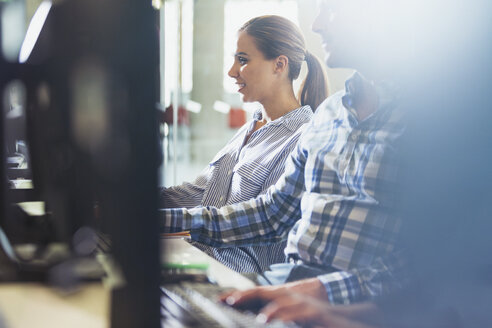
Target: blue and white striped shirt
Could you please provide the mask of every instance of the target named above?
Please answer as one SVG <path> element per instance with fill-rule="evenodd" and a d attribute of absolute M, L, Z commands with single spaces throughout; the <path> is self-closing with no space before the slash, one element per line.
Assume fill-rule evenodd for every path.
<path fill-rule="evenodd" d="M 248 200 L 263 193 L 278 180 L 284 171 L 287 158 L 295 147 L 302 130 L 302 126 L 309 122 L 313 114 L 310 106 L 302 106 L 265 125 L 251 134 L 246 143 L 245 138 L 254 127 L 255 122 L 262 119 L 262 110 L 255 112 L 252 122 L 245 124 L 192 183 L 185 183 L 179 186 L 162 189 L 160 193 L 161 208 L 208 206 L 219 207 Z M 285 241 L 266 247 L 262 246 L 250 247 L 239 249 L 235 247 L 218 249 L 197 243 L 193 244 L 236 271 L 245 272 L 256 272 L 266 269 L 269 264 L 284 261 L 285 257 L 283 251 L 285 247 Z"/>
<path fill-rule="evenodd" d="M 255 127 L 255 122 L 262 119 L 262 111 L 258 110 L 254 115 L 252 121 L 245 124 L 225 146 L 215 156 L 210 163 L 192 183 L 186 182 L 179 186 L 161 189 L 160 196 L 160 208 L 170 208 L 183 207 L 190 208 L 198 206 L 212 206 L 219 207 L 240 202 L 254 198 L 265 191 L 278 180 L 285 170 L 285 161 L 294 148 L 302 131 L 301 127 L 310 121 L 313 113 L 309 106 L 302 106 L 273 121 L 269 122 L 253 133 L 245 144 L 245 137 Z"/>
<path fill-rule="evenodd" d="M 173 231 L 190 230 L 192 239 L 214 246 L 227 245 L 264 245 L 275 242 L 288 234 L 287 254 L 295 254 L 304 262 L 333 268 L 339 271 L 318 277 L 326 288 L 330 301 L 334 303 L 348 303 L 379 295 L 386 290 L 389 266 L 383 261 L 392 257 L 400 224 L 399 218 L 393 213 L 396 184 L 395 144 L 402 132 L 401 114 L 397 107 L 396 90 L 387 84 L 378 86 L 379 109 L 360 123 L 355 111 L 344 107 L 342 101 L 345 91 L 334 94 L 322 103 L 300 139 L 298 145 L 287 162 L 284 176 L 264 194 L 252 200 L 220 208 L 211 207 L 203 208 L 162 210 L 162 231 Z"/>

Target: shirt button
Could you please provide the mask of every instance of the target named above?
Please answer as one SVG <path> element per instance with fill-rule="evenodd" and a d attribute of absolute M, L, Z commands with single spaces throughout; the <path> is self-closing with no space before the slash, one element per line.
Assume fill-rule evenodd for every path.
<path fill-rule="evenodd" d="M 220 200 L 221 202 L 224 198 L 222 195 L 220 198 Z"/>
<path fill-rule="evenodd" d="M 228 175 L 231 175 L 232 171 L 230 169 L 228 172 Z"/>

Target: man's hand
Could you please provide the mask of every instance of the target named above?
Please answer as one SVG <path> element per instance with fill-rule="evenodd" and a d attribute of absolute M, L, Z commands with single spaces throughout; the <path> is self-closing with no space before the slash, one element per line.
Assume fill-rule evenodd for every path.
<path fill-rule="evenodd" d="M 222 295 L 221 300 L 226 302 L 230 305 L 241 304 L 256 299 L 260 299 L 266 301 L 270 301 L 289 294 L 292 293 L 296 293 L 304 295 L 324 301 L 327 301 L 327 294 L 325 289 L 321 282 L 316 278 L 311 278 L 275 286 L 263 286 L 257 287 L 244 291 L 234 291 Z"/>
<path fill-rule="evenodd" d="M 368 321 L 374 323 L 375 321 L 380 323 L 378 311 L 374 305 L 370 304 L 342 306 L 334 306 L 330 304 L 311 297 L 295 293 L 291 293 L 287 295 L 278 298 L 269 303 L 260 313 L 257 318 L 258 321 L 266 323 L 275 319 L 285 321 L 294 321 L 302 325 L 341 328 L 372 328 L 376 327 L 365 323 Z"/>
<path fill-rule="evenodd" d="M 333 306 L 328 303 L 327 295 L 324 287 L 317 278 L 312 278 L 277 286 L 263 286 L 244 291 L 235 291 L 222 295 L 221 300 L 232 306 L 239 306 L 259 300 L 269 302 L 260 312 L 257 319 L 262 322 L 268 322 L 272 320 L 277 319 L 284 321 L 293 321 L 303 324 L 321 325 L 325 327 L 352 328 L 373 328 L 360 321 L 369 318 L 371 322 L 378 322 L 379 316 L 376 306 L 368 304 L 345 306 Z"/>

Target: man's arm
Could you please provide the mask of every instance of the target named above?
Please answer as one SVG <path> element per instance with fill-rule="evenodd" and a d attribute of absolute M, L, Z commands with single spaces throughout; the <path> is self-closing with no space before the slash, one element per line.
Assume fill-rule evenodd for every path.
<path fill-rule="evenodd" d="M 393 256 L 384 258 L 379 258 L 374 261 L 373 265 L 356 270 L 335 272 L 313 278 L 305 279 L 275 286 L 263 286 L 257 287 L 244 291 L 235 291 L 227 293 L 222 296 L 222 300 L 232 305 L 250 302 L 257 299 L 271 301 L 293 293 L 316 299 L 331 304 L 347 304 L 355 302 L 359 302 L 389 294 L 397 289 L 403 288 L 408 280 L 406 263 L 403 259 L 405 258 L 403 252 L 398 252 Z"/>
<path fill-rule="evenodd" d="M 348 304 L 368 300 L 387 295 L 394 291 L 402 288 L 408 282 L 408 270 L 405 252 L 401 251 L 390 252 L 386 257 L 379 257 L 375 259 L 371 265 L 346 271 L 335 272 L 323 275 L 317 277 L 322 284 L 326 293 L 326 299 L 333 304 Z"/>
<path fill-rule="evenodd" d="M 312 325 L 325 327 L 342 328 L 374 328 L 383 326 L 383 316 L 380 309 L 375 304 L 367 303 L 344 306 L 333 306 L 326 302 L 300 294 L 294 293 L 289 293 L 270 302 L 260 313 L 256 319 L 261 322 L 269 322 L 275 319 L 289 322 L 294 321 L 302 325 L 312 326 Z"/>
<path fill-rule="evenodd" d="M 230 245 L 253 245 L 266 244 L 277 241 L 279 237 L 287 233 L 297 220 L 301 217 L 300 204 L 301 196 L 304 190 L 304 168 L 306 156 L 299 143 L 287 161 L 285 173 L 279 180 L 276 185 L 272 186 L 266 193 L 252 200 L 220 208 L 208 207 L 189 209 L 164 209 L 160 210 L 162 232 L 174 232 L 186 230 L 190 230 L 192 239 L 213 246 L 220 246 L 226 243 Z"/>

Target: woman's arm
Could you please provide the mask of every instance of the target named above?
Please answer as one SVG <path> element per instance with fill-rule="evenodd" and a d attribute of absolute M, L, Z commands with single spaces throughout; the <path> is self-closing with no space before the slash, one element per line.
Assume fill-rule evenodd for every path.
<path fill-rule="evenodd" d="M 193 183 L 185 182 L 178 186 L 174 186 L 167 188 L 161 188 L 159 191 L 159 208 L 192 208 L 201 205 L 201 203 L 210 174 L 211 167 L 207 166 L 195 180 Z"/>

